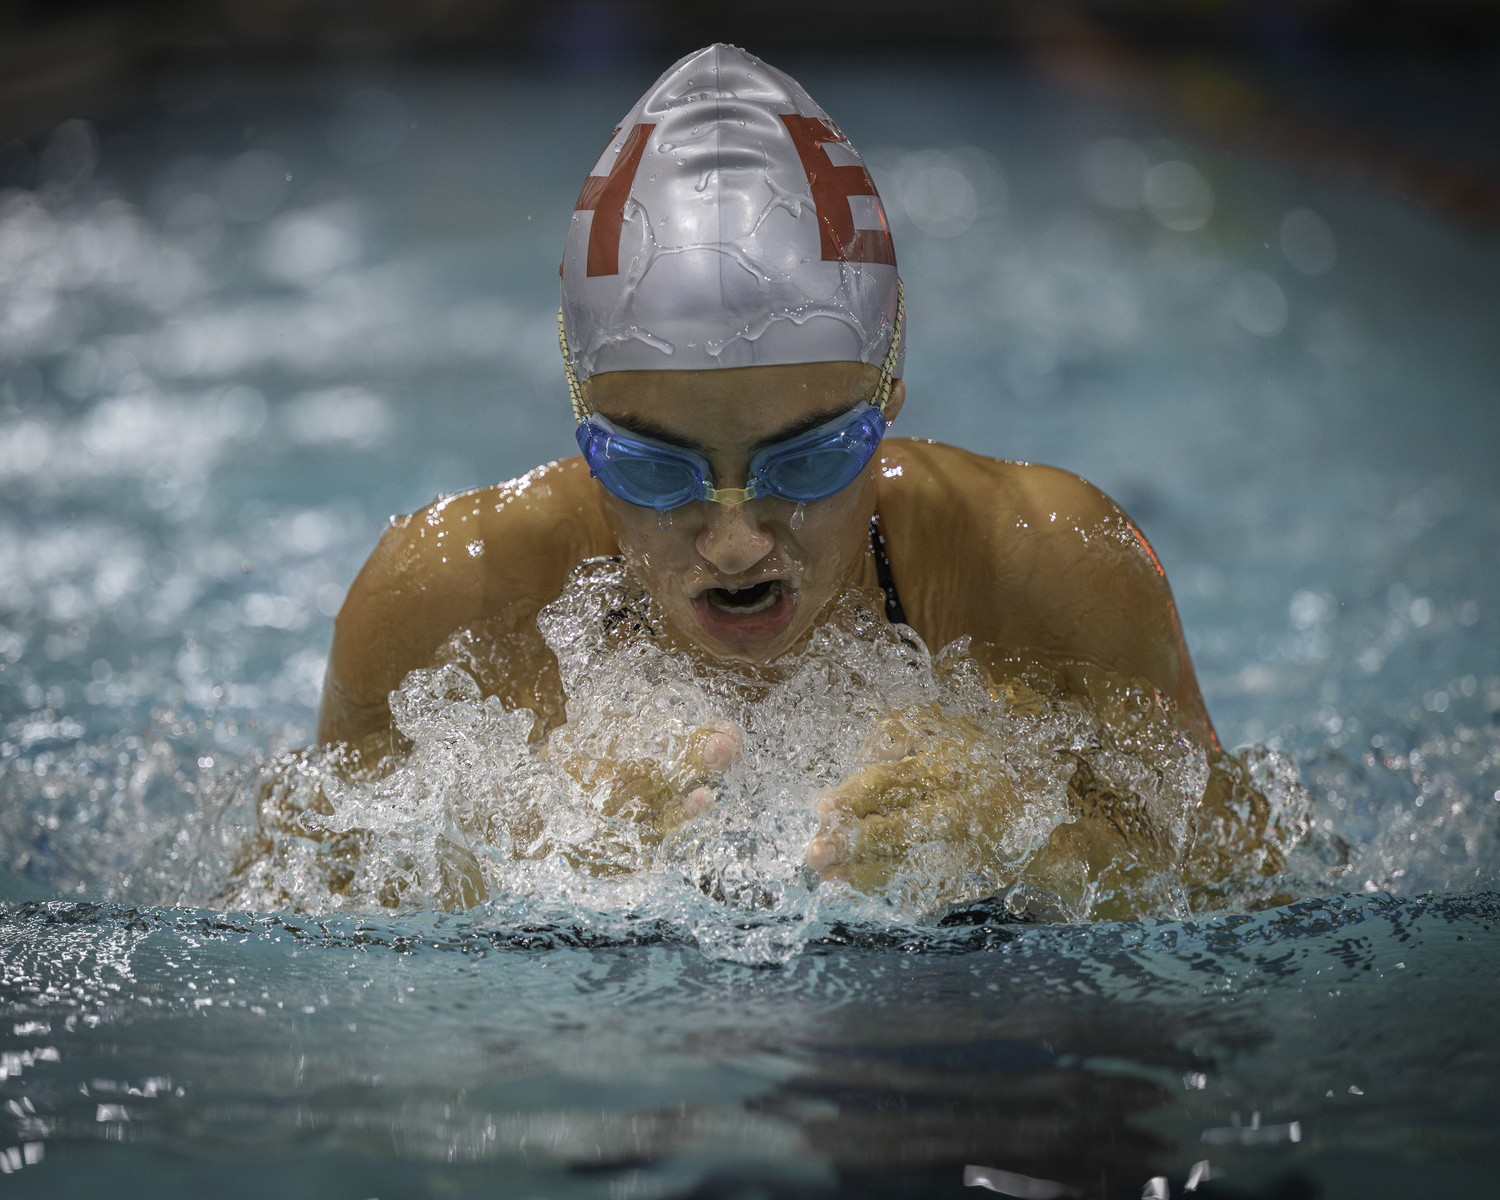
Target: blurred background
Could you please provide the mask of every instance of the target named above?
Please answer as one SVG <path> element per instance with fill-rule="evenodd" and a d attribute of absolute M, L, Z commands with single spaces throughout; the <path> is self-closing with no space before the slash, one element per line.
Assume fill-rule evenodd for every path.
<path fill-rule="evenodd" d="M 1465 167 L 1495 167 L 1496 80 L 1493 67 L 1500 38 L 1500 4 L 1485 0 L 945 0 L 919 6 L 897 0 L 771 0 L 733 7 L 668 0 L 570 0 L 540 4 L 501 0 L 221 0 L 217 3 L 186 0 L 11 0 L 0 6 L 0 135 L 34 140 L 79 111 L 100 119 L 151 99 L 182 109 L 209 108 L 225 87 L 225 73 L 253 69 L 291 73 L 324 67 L 403 63 L 591 72 L 665 63 L 715 39 L 747 45 L 769 60 L 801 51 L 842 56 L 886 50 L 907 59 L 965 56 L 1032 65 L 1095 93 L 1176 111 L 1226 137 L 1254 140 L 1308 160 L 1345 160 L 1345 171 L 1377 168 L 1357 151 L 1383 148 L 1407 155 L 1410 175 L 1426 150 L 1461 192 Z"/>
<path fill-rule="evenodd" d="M 0 838 L 15 881 L 96 892 L 214 776 L 311 737 L 333 615 L 388 516 L 574 452 L 555 338 L 557 263 L 574 196 L 617 119 L 675 57 L 716 39 L 737 42 L 799 78 L 864 153 L 891 217 L 912 317 L 904 433 L 1067 467 L 1105 487 L 1143 527 L 1168 569 L 1210 708 L 1227 745 L 1263 741 L 1297 753 L 1331 820 L 1388 827 L 1379 806 L 1434 786 L 1454 793 L 1424 849 L 1429 880 L 1474 864 L 1499 771 L 1500 593 L 1500 337 L 1500 4 L 1478 0 L 1080 0 L 1077 4 L 784 0 L 729 7 L 660 0 L 526 4 L 489 0 L 244 0 L 131 3 L 0 2 L 0 796 Z"/>

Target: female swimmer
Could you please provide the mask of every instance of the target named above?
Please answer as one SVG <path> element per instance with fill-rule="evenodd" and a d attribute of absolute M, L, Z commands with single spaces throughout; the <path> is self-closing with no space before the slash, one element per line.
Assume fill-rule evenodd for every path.
<path fill-rule="evenodd" d="M 965 635 L 997 680 L 1021 663 L 1050 672 L 1059 689 L 1083 699 L 1101 676 L 1142 685 L 1223 775 L 1202 802 L 1222 817 L 1227 794 L 1248 795 L 1219 749 L 1187 653 L 1166 577 L 1145 538 L 1109 498 L 1079 477 L 1051 467 L 986 459 L 950 446 L 884 436 L 903 408 L 904 300 L 885 212 L 860 156 L 796 81 L 739 49 L 716 44 L 673 65 L 625 117 L 585 182 L 569 227 L 561 269 L 560 339 L 581 456 L 541 466 L 516 480 L 440 501 L 389 529 L 351 588 L 337 622 L 320 715 L 319 740 L 347 743 L 370 761 L 399 747 L 386 697 L 456 631 L 482 622 L 509 646 L 507 673 L 491 689 L 543 715 L 538 732 L 564 722 L 555 663 L 534 629 L 538 610 L 558 597 L 577 564 L 597 556 L 621 556 L 658 606 L 683 652 L 760 665 L 799 646 L 846 587 L 884 588 L 887 616 L 914 629 L 933 651 Z M 808 863 L 829 878 L 862 880 L 861 864 L 900 849 L 907 814 L 932 812 L 911 797 L 937 789 L 942 755 L 924 752 L 922 739 L 960 746 L 916 721 L 866 756 L 867 765 L 819 801 L 823 827 L 807 849 Z M 1097 837 L 1083 821 L 1054 849 L 1076 869 L 1100 870 L 1130 823 L 1095 806 Z M 695 767 L 710 775 L 735 760 L 740 732 L 723 724 L 702 730 Z M 712 802 L 701 787 L 681 803 L 684 820 Z"/>

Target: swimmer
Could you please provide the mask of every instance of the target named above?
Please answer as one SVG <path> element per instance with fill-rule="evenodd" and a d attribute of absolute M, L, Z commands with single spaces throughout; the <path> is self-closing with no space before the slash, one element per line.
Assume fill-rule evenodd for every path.
<path fill-rule="evenodd" d="M 585 180 L 568 232 L 561 267 L 560 347 L 580 454 L 492 487 L 442 499 L 410 517 L 396 519 L 353 584 L 337 620 L 319 719 L 319 741 L 347 744 L 369 764 L 401 748 L 386 698 L 413 668 L 427 667 L 456 630 L 480 628 L 506 650 L 503 675 L 482 683 L 509 704 L 538 712 L 537 737 L 566 723 L 555 661 L 536 631 L 537 612 L 559 596 L 575 566 L 598 556 L 620 556 L 657 604 L 679 651 L 756 668 L 802 645 L 844 589 L 881 589 L 888 620 L 910 626 L 933 651 L 965 636 L 997 681 L 1034 667 L 1083 700 L 1101 676 L 1138 684 L 1214 762 L 1224 761 L 1197 685 L 1166 577 L 1143 534 L 1107 496 L 1077 476 L 1052 467 L 988 459 L 951 446 L 886 436 L 908 402 L 902 376 L 908 316 L 885 212 L 861 157 L 825 112 L 789 77 L 734 46 L 715 45 L 680 60 L 628 112 Z M 888 860 L 932 823 L 948 748 L 963 746 L 962 733 L 899 714 L 872 733 L 862 769 L 816 801 L 822 825 L 806 859 L 827 880 L 869 881 L 871 862 Z M 708 781 L 738 757 L 741 733 L 728 724 L 703 729 L 686 763 L 661 768 L 659 779 L 680 779 L 683 793 L 652 810 L 669 824 L 692 820 L 714 803 Z M 1110 831 L 1055 850 L 1063 872 L 1097 868 L 1124 826 L 1105 815 Z"/>

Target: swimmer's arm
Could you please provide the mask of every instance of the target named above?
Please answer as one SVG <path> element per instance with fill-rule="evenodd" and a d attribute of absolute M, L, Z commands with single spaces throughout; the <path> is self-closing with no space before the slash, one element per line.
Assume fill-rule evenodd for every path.
<path fill-rule="evenodd" d="M 990 459 L 938 444 L 891 440 L 881 497 L 881 517 L 899 553 L 892 561 L 896 584 L 914 626 L 934 648 L 968 634 L 980 654 L 1034 660 L 1053 667 L 1083 661 L 1128 678 L 1145 679 L 1175 703 L 1184 725 L 1211 747 L 1217 745 L 1193 671 L 1167 580 L 1144 536 L 1107 495 L 1075 475 L 1055 468 Z"/>
<path fill-rule="evenodd" d="M 979 538 L 986 550 L 979 557 L 1001 604 L 985 604 L 973 590 L 966 595 L 967 621 L 977 640 L 1028 650 L 1047 662 L 1091 663 L 1121 676 L 1146 680 L 1176 705 L 1179 721 L 1209 749 L 1218 745 L 1196 678 L 1165 572 L 1142 532 L 1109 497 L 1083 479 L 1056 468 L 1007 463 L 1006 484 L 1015 502 L 986 518 Z"/>
<path fill-rule="evenodd" d="M 581 458 L 540 468 L 506 484 L 449 497 L 391 525 L 351 586 L 336 622 L 319 715 L 318 741 L 345 742 L 378 753 L 394 749 L 388 698 L 411 670 L 429 665 L 436 650 L 454 631 L 488 617 L 509 616 L 529 622 L 546 602 L 556 599 L 569 572 L 584 558 L 615 552 Z"/>
<path fill-rule="evenodd" d="M 948 447 L 901 442 L 889 444 L 882 462 L 881 520 L 892 554 L 894 580 L 911 623 L 934 648 L 969 635 L 977 657 L 998 673 L 1010 659 L 1057 669 L 1066 687 L 1088 690 L 1075 665 L 1092 664 L 1127 680 L 1144 680 L 1173 702 L 1176 721 L 1211 751 L 1219 748 L 1198 689 L 1165 576 L 1141 533 L 1109 498 L 1079 478 L 1058 470 L 988 460 Z M 808 848 L 808 863 L 828 879 L 841 879 L 863 888 L 882 887 L 915 844 L 946 843 L 958 878 L 970 867 L 1009 869 L 985 860 L 985 844 L 1001 845 L 1025 798 L 997 779 L 976 792 L 966 779 L 971 749 L 984 739 L 950 716 L 910 706 L 892 713 L 860 752 L 864 766 L 818 799 L 819 829 Z"/>

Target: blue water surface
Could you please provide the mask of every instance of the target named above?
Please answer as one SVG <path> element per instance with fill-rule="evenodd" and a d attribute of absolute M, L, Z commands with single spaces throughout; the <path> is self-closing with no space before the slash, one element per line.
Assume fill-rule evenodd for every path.
<path fill-rule="evenodd" d="M 1321 828 L 1353 848 L 1344 891 L 1253 916 L 1082 927 L 1011 926 L 981 908 L 944 927 L 826 926 L 788 966 L 756 969 L 708 957 L 678 928 L 621 914 L 483 908 L 448 916 L 234 914 L 171 905 L 141 864 L 164 859 L 213 782 L 311 738 L 333 613 L 388 516 L 573 452 L 555 337 L 556 265 L 577 185 L 653 69 L 589 76 L 413 69 L 232 78 L 220 92 L 63 127 L 37 149 L 33 186 L 0 194 L 0 1003 L 0 1169 L 17 1195 L 793 1197 L 956 1194 L 970 1165 L 1031 1178 L 1035 1195 L 1139 1196 L 1154 1176 L 1178 1196 L 1203 1161 L 1197 1195 L 1350 1197 L 1483 1194 L 1495 1171 L 1497 827 L 1500 811 L 1500 490 L 1496 476 L 1500 245 L 1400 198 L 1202 145 L 1162 120 L 1102 107 L 1014 67 L 852 63 L 785 62 L 866 154 L 891 216 L 910 310 L 909 401 L 896 432 L 1077 470 L 1117 498 L 1148 534 L 1169 574 L 1210 710 L 1226 745 L 1265 743 L 1296 756 Z"/>

